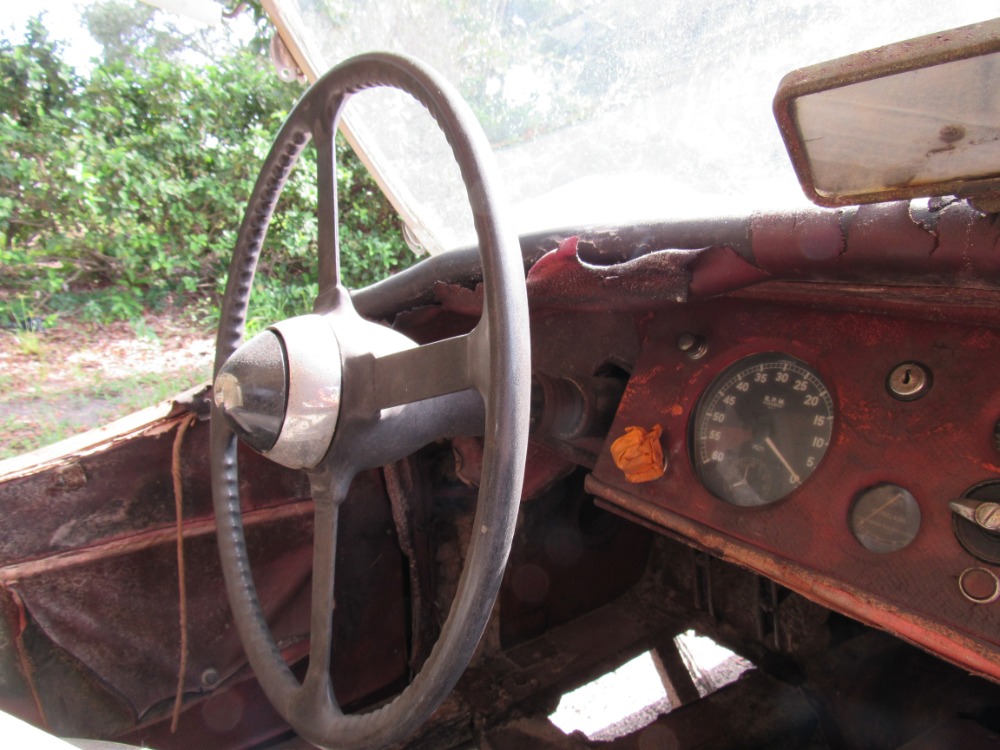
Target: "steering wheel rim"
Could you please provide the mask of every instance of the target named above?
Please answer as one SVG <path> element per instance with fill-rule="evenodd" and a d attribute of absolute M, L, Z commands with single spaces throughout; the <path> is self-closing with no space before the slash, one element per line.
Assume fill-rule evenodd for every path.
<path fill-rule="evenodd" d="M 215 374 L 241 345 L 250 287 L 268 224 L 286 178 L 310 138 L 315 139 L 318 153 L 320 286 L 316 309 L 335 329 L 343 359 L 344 389 L 339 419 L 328 453 L 309 473 L 315 503 L 313 612 L 310 668 L 301 685 L 291 673 L 267 628 L 250 570 L 241 520 L 235 434 L 214 404 L 211 423 L 211 454 L 213 497 L 226 590 L 248 658 L 270 702 L 301 736 L 319 746 L 357 749 L 381 747 L 404 739 L 423 723 L 451 691 L 474 652 L 492 611 L 513 537 L 527 447 L 530 377 L 527 300 L 519 244 L 507 214 L 489 144 L 469 107 L 446 81 L 416 60 L 385 53 L 372 53 L 347 60 L 319 79 L 296 104 L 276 138 L 251 195 L 231 263 L 217 337 Z M 364 464 L 359 456 L 384 441 L 382 436 L 416 420 L 432 421 L 443 401 L 465 410 L 461 396 L 470 388 L 478 391 L 485 404 L 485 459 L 471 543 L 453 604 L 434 649 L 410 685 L 387 705 L 366 714 L 343 715 L 333 695 L 329 667 L 337 515 L 351 478 Z M 375 373 L 395 382 L 384 388 L 365 386 L 359 372 L 371 372 L 372 353 L 364 353 L 359 325 L 376 338 L 382 336 L 357 316 L 339 279 L 339 245 L 337 236 L 334 138 L 340 114 L 352 93 L 385 85 L 406 92 L 422 104 L 436 120 L 451 147 L 468 192 L 483 265 L 484 309 L 480 322 L 468 336 L 422 347 L 399 343 L 374 351 Z M 454 357 L 449 363 L 466 373 L 452 384 L 439 385 L 429 377 L 411 389 L 391 373 L 437 356 Z M 422 441 L 455 426 L 446 420 L 422 431 L 411 427 L 410 443 L 403 440 L 394 450 L 408 452 Z"/>

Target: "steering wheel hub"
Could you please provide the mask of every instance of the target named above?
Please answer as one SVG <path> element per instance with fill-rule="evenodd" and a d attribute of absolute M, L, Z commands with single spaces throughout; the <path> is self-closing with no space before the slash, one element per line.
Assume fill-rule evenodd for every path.
<path fill-rule="evenodd" d="M 241 346 L 226 362 L 216 376 L 213 389 L 215 406 L 239 439 L 258 452 L 265 454 L 275 445 L 283 425 L 288 391 L 288 374 L 287 361 L 280 337 L 268 329 Z"/>
<path fill-rule="evenodd" d="M 215 404 L 231 428 L 244 442 L 276 463 L 295 469 L 315 467 L 326 453 L 334 434 L 340 411 L 342 376 L 340 347 L 331 327 L 322 315 L 305 315 L 279 322 L 239 347 L 221 367 L 215 381 Z"/>

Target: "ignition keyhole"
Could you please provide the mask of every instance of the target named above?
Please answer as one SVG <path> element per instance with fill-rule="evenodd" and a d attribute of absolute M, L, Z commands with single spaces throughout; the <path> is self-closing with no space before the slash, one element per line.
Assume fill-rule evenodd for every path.
<path fill-rule="evenodd" d="M 931 383 L 931 375 L 929 369 L 919 363 L 910 361 L 899 364 L 889 373 L 886 383 L 887 390 L 894 398 L 904 401 L 910 401 L 920 398 L 929 390 Z"/>

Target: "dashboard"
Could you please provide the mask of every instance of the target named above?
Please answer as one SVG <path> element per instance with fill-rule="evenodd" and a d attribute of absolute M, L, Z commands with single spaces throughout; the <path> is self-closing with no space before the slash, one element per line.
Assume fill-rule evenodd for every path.
<path fill-rule="evenodd" d="M 900 305 L 879 303 L 859 289 L 828 291 L 826 285 L 791 285 L 790 302 L 748 293 L 659 311 L 640 322 L 638 356 L 607 439 L 608 446 L 632 427 L 658 431 L 665 465 L 653 480 L 630 482 L 607 447 L 599 453 L 588 487 L 605 507 L 751 569 L 849 616 L 886 628 L 973 671 L 1000 679 L 1000 566 L 1000 507 L 991 501 L 1000 498 L 1000 389 L 997 384 L 1000 331 L 986 308 L 951 311 L 896 289 Z"/>

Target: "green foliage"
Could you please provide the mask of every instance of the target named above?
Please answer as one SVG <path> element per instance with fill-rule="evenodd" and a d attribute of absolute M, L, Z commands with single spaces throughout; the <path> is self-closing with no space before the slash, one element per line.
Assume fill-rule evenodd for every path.
<path fill-rule="evenodd" d="M 340 206 L 341 275 L 343 283 L 350 288 L 361 288 L 376 282 L 393 272 L 404 269 L 414 262 L 415 256 L 401 240 L 398 217 L 354 152 L 343 141 L 338 141 L 338 198 Z"/>
<path fill-rule="evenodd" d="M 0 318 L 14 317 L 16 300 L 28 298 L 40 313 L 71 312 L 92 320 L 136 320 L 144 309 L 169 301 L 213 312 L 248 196 L 271 139 L 302 89 L 279 82 L 266 58 L 249 48 L 228 52 L 218 62 L 193 64 L 153 44 L 121 43 L 84 80 L 61 61 L 61 49 L 49 41 L 40 20 L 34 20 L 22 44 L 0 40 L 0 228 Z M 262 315 L 306 310 L 315 292 L 316 218 L 315 159 L 308 150 L 286 185 L 260 260 Z M 395 214 L 356 157 L 345 146 L 339 149 L 338 188 L 341 204 L 344 282 L 350 286 L 364 286 L 411 262 L 412 256 L 402 241 Z M 113 16 L 100 21 L 120 39 L 134 24 L 115 31 Z"/>
<path fill-rule="evenodd" d="M 258 275 L 251 293 L 250 307 L 246 325 L 246 334 L 248 338 L 263 330 L 275 321 L 309 312 L 318 293 L 318 284 L 313 281 L 289 280 Z"/>
<path fill-rule="evenodd" d="M 12 254 L 15 238 L 31 243 L 34 238 L 56 228 L 53 209 L 62 202 L 74 199 L 72 186 L 63 170 L 74 159 L 72 110 L 76 102 L 79 81 L 71 69 L 60 61 L 60 49 L 50 41 L 39 19 L 33 19 L 28 26 L 24 42 L 16 47 L 6 40 L 0 40 L 0 141 L 4 160 L 0 164 L 0 230 L 4 237 L 4 255 L 0 256 L 3 267 L 22 258 Z"/>

